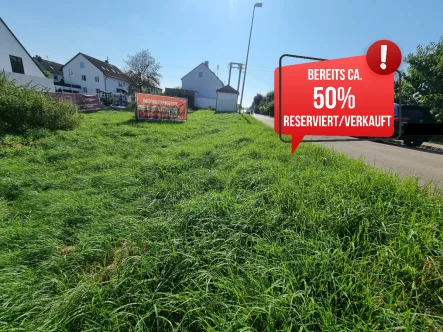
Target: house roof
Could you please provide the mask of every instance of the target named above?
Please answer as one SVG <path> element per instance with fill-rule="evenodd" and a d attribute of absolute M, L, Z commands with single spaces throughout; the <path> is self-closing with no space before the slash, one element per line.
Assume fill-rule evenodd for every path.
<path fill-rule="evenodd" d="M 215 91 L 217 92 L 233 94 L 238 94 L 240 93 L 229 85 L 227 85 L 220 88 Z"/>
<path fill-rule="evenodd" d="M 8 26 L 0 16 L 0 20 L 8 30 L 15 39 L 17 42 L 23 49 L 32 60 L 32 57 L 26 49 L 21 43 L 18 39 L 10 29 Z M 37 65 L 37 68 L 41 71 L 44 76 L 45 74 L 41 68 Z"/>
<path fill-rule="evenodd" d="M 184 76 L 180 79 L 182 79 L 187 76 L 197 68 L 201 65 L 203 64 L 222 84 L 222 86 L 224 85 L 222 81 L 220 79 L 212 70 L 210 70 L 208 66 L 206 66 L 205 62 L 202 62 Z"/>
<path fill-rule="evenodd" d="M 126 81 L 128 80 L 126 76 L 120 69 L 115 66 L 108 63 L 95 58 L 80 52 L 76 55 L 65 64 L 62 68 L 72 61 L 75 58 L 79 55 L 82 55 L 106 76 L 109 77 L 121 80 Z"/>
<path fill-rule="evenodd" d="M 36 56 L 33 58 L 36 63 L 41 69 L 57 75 L 63 75 L 62 69 L 63 65 L 52 61 L 46 60 L 40 57 L 40 56 Z"/>

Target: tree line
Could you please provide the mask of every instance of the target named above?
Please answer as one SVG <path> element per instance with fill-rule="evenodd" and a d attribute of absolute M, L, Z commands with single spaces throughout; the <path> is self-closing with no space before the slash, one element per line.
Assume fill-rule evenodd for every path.
<path fill-rule="evenodd" d="M 417 46 L 416 53 L 410 53 L 404 58 L 407 68 L 401 71 L 401 103 L 403 104 L 420 106 L 429 108 L 431 112 L 436 118 L 438 122 L 443 122 L 443 35 L 438 42 L 433 42 L 424 47 L 421 45 Z M 274 91 L 270 91 L 265 95 L 258 93 L 254 98 L 251 107 L 254 112 L 270 116 L 274 116 Z M 399 77 L 397 74 L 394 84 L 394 101 L 398 103 L 400 88 Z"/>

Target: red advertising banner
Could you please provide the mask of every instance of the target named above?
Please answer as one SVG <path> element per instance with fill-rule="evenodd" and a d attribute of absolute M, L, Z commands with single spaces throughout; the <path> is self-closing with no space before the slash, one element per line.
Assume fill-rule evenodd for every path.
<path fill-rule="evenodd" d="M 99 99 L 97 95 L 93 94 L 66 93 L 50 93 L 51 97 L 56 100 L 60 100 L 74 104 L 78 106 L 80 112 L 93 112 L 97 111 L 101 109 Z"/>
<path fill-rule="evenodd" d="M 401 53 L 397 45 L 387 40 L 375 42 L 369 49 L 367 55 L 286 66 L 281 67 L 281 78 L 277 67 L 274 74 L 275 84 L 275 95 L 274 128 L 275 132 L 285 135 L 292 135 L 292 151 L 294 151 L 305 135 L 322 136 L 380 137 L 387 138 L 394 134 L 394 73 L 401 63 Z"/>
<path fill-rule="evenodd" d="M 171 97 L 150 94 L 138 93 L 137 96 L 137 109 L 136 116 L 137 120 L 163 120 L 183 122 L 187 120 L 187 99 L 183 98 Z"/>

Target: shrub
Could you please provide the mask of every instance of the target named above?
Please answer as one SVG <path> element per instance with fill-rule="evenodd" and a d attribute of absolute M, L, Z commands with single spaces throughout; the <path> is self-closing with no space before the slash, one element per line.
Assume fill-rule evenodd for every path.
<path fill-rule="evenodd" d="M 68 130 L 76 128 L 80 122 L 80 115 L 76 106 L 70 103 L 51 99 L 47 94 L 35 90 L 29 84 L 26 86 L 18 86 L 8 79 L 4 72 L 0 74 L 0 121 L 3 125 L 3 130 L 18 132 L 24 131 L 30 128 L 45 128 L 51 130 Z"/>

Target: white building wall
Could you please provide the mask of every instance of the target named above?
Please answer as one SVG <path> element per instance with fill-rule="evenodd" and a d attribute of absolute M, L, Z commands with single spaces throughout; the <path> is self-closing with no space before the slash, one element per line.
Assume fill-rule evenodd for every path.
<path fill-rule="evenodd" d="M 237 94 L 223 93 L 219 92 L 218 94 L 217 92 L 217 102 L 216 111 L 225 112 L 236 112 L 236 108 L 238 95 Z"/>
<path fill-rule="evenodd" d="M 30 88 L 37 90 L 45 91 L 47 90 L 50 92 L 55 92 L 54 81 L 51 79 L 44 77 L 40 77 L 28 75 L 19 74 L 19 73 L 8 72 L 4 71 L 9 80 L 14 81 L 15 84 L 22 86 L 26 85 L 30 83 Z"/>
<path fill-rule="evenodd" d="M 113 93 L 117 93 L 117 89 L 123 89 L 126 91 L 128 91 L 128 83 L 124 82 L 124 81 L 109 77 L 107 77 L 106 80 L 106 91 L 109 91 Z M 123 83 L 122 84 L 122 86 L 119 86 L 119 82 Z"/>
<path fill-rule="evenodd" d="M 33 60 L 27 53 L 10 32 L 6 26 L 0 20 L 0 71 L 12 72 L 11 64 L 10 60 L 9 55 L 17 56 L 22 58 L 24 69 L 24 75 L 30 76 L 34 76 L 40 78 L 46 78 L 42 72 L 38 67 Z"/>
<path fill-rule="evenodd" d="M 214 75 L 206 65 L 202 63 L 198 66 L 192 71 L 184 77 L 182 79 L 182 89 L 189 90 L 198 91 L 196 102 L 198 107 L 206 107 L 210 105 L 202 105 L 210 102 L 215 108 L 215 103 L 217 96 L 216 90 L 223 87 L 223 83 Z M 199 72 L 203 72 L 203 77 L 199 77 Z M 200 99 L 202 106 L 198 105 Z"/>
<path fill-rule="evenodd" d="M 79 54 L 66 65 L 63 68 L 63 72 L 64 82 L 67 84 L 73 84 L 82 86 L 82 88 L 86 87 L 88 94 L 92 93 L 96 93 L 96 89 L 100 89 L 101 91 L 105 91 L 104 75 L 101 71 L 86 59 L 83 55 Z M 73 76 L 69 77 L 69 70 L 73 71 Z M 86 81 L 82 81 L 82 75 L 86 75 Z M 95 82 L 95 76 L 99 76 L 99 82 Z M 84 64 L 84 68 L 81 68 L 80 64 L 82 61 Z"/>
<path fill-rule="evenodd" d="M 217 99 L 215 98 L 200 98 L 196 97 L 195 102 L 196 106 L 200 108 L 215 108 L 216 106 Z"/>

